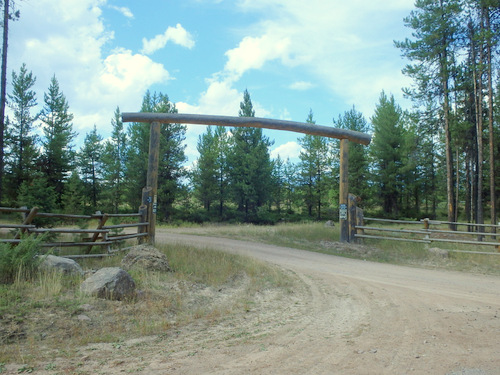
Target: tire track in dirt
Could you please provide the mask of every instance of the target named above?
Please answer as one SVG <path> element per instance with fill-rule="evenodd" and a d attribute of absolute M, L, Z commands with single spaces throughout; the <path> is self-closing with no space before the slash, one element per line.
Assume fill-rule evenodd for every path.
<path fill-rule="evenodd" d="M 162 233 L 156 236 L 159 242 L 189 243 L 194 246 L 216 248 L 251 256 L 277 264 L 296 273 L 307 287 L 307 293 L 302 293 L 303 306 L 284 318 L 283 322 L 264 333 L 233 342 L 228 346 L 223 342 L 198 354 L 194 359 L 180 351 L 174 357 L 176 365 L 168 373 L 194 374 L 198 373 L 215 374 L 404 374 L 500 374 L 500 279 L 496 277 L 420 269 L 360 261 L 268 245 L 226 239 Z"/>

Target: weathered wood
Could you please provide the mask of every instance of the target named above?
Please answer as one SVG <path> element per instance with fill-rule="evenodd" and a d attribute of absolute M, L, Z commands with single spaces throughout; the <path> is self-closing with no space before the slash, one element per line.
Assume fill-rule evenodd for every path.
<path fill-rule="evenodd" d="M 424 235 L 429 233 L 428 231 L 420 230 L 406 230 L 402 229 L 384 228 L 378 227 L 362 226 L 358 226 L 355 228 L 366 230 L 370 230 L 381 231 L 399 233 L 420 234 L 424 234 Z M 448 233 L 450 233 L 449 230 Z"/>
<path fill-rule="evenodd" d="M 26 225 L 18 224 L 20 225 L 12 224 L 0 224 L 0 228 L 9 229 L 26 229 L 35 228 L 35 225 Z"/>
<path fill-rule="evenodd" d="M 67 214 L 47 213 L 38 213 L 36 216 L 40 217 L 53 218 L 73 219 L 90 219 L 95 218 L 95 216 L 85 215 L 75 215 Z"/>
<path fill-rule="evenodd" d="M 177 123 L 207 125 L 214 125 L 232 127 L 250 127 L 272 129 L 290 131 L 339 139 L 346 139 L 359 144 L 368 145 L 371 141 L 371 136 L 367 134 L 350 130 L 314 124 L 254 117 L 244 117 L 222 116 L 187 114 L 161 113 L 144 113 L 122 113 L 122 118 L 123 122 L 141 122 L 150 123 L 154 122 L 165 123 Z"/>
<path fill-rule="evenodd" d="M 154 245 L 155 241 L 155 230 L 157 207 L 158 174 L 159 164 L 159 150 L 161 131 L 161 122 L 155 121 L 150 124 L 150 135 L 149 152 L 147 178 L 147 187 L 151 189 L 151 193 L 152 201 L 148 210 L 149 234 L 149 242 Z"/>
<path fill-rule="evenodd" d="M 149 225 L 147 213 L 147 207 L 148 206 L 143 203 L 139 208 L 139 215 L 140 213 L 139 222 L 142 224 L 146 224 L 143 226 L 139 226 L 137 230 L 138 235 L 139 234 L 148 233 L 148 229 Z M 141 244 L 145 242 L 145 238 L 141 236 L 138 240 L 139 244 Z"/>
<path fill-rule="evenodd" d="M 339 215 L 340 237 L 340 242 L 349 242 L 349 233 L 348 210 L 348 149 L 349 143 L 348 139 L 341 139 L 340 144 L 340 177 L 339 188 L 340 192 L 339 197 Z"/>
<path fill-rule="evenodd" d="M 142 226 L 146 226 L 150 223 L 145 222 L 143 223 L 137 223 L 123 224 L 111 225 L 103 226 L 103 229 L 111 229 L 128 228 Z"/>
<path fill-rule="evenodd" d="M 23 226 L 30 225 L 33 220 L 37 215 L 38 211 L 38 207 L 33 207 L 26 216 L 23 222 Z M 26 232 L 27 228 L 21 228 L 21 230 L 16 234 L 15 239 L 20 239 L 22 234 Z"/>
<path fill-rule="evenodd" d="M 409 242 L 425 243 L 429 243 L 432 241 L 428 240 L 409 239 L 398 237 L 387 237 L 383 236 L 367 235 L 356 234 L 355 237 L 358 238 L 369 238 L 373 239 L 390 240 L 402 241 Z"/>
<path fill-rule="evenodd" d="M 90 241 L 91 242 L 87 244 L 88 246 L 86 251 L 84 252 L 87 254 L 91 253 L 92 247 L 97 243 L 95 242 L 99 236 L 99 233 L 94 233 Z M 96 229 L 102 229 L 108 219 L 108 217 L 105 213 L 104 215 L 102 215 L 101 219 L 98 224 Z M 104 241 L 105 242 L 100 242 L 102 243 L 106 242 Z"/>
<path fill-rule="evenodd" d="M 356 201 L 357 197 L 356 196 L 352 194 L 348 194 L 348 213 L 349 237 L 348 242 L 354 242 L 355 240 L 356 228 L 356 218 L 357 220 L 356 212 L 357 206 Z"/>
<path fill-rule="evenodd" d="M 133 233 L 135 234 L 122 235 L 112 236 L 108 236 L 108 239 L 111 241 L 119 241 L 129 239 L 144 237 L 148 236 L 148 233 Z"/>
<path fill-rule="evenodd" d="M 36 229 L 29 229 L 28 231 L 31 233 L 82 233 L 80 234 L 87 233 L 105 233 L 109 231 L 107 230 L 91 229 L 77 229 L 67 228 L 69 229 L 63 228 L 38 228 Z"/>
<path fill-rule="evenodd" d="M 41 246 L 44 247 L 78 247 L 89 246 L 89 242 L 55 242 L 53 243 L 42 243 Z M 100 246 L 109 245 L 113 244 L 113 241 L 103 241 L 101 242 L 96 242 L 92 243 L 92 247 L 96 246 Z"/>
<path fill-rule="evenodd" d="M 399 220 L 385 219 L 373 218 L 369 217 L 365 217 L 364 220 L 366 221 L 370 221 L 385 222 L 392 223 L 411 224 L 417 224 L 421 225 L 422 223 L 419 221 L 411 221 Z"/>
<path fill-rule="evenodd" d="M 358 229 L 358 227 L 363 227 L 364 225 L 364 210 L 358 207 L 356 209 L 356 234 L 364 234 L 364 233 L 363 229 Z M 362 242 L 358 239 L 356 239 L 356 242 L 358 243 Z"/>
<path fill-rule="evenodd" d="M 21 212 L 26 213 L 30 212 L 30 210 L 26 208 L 16 208 L 0 207 L 0 212 Z"/>

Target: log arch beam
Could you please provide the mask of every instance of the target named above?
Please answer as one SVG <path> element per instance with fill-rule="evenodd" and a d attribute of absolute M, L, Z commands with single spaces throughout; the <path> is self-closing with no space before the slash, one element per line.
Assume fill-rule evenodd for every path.
<path fill-rule="evenodd" d="M 349 141 L 367 146 L 371 141 L 371 135 L 355 131 L 330 127 L 322 125 L 264 118 L 205 115 L 169 113 L 150 113 L 142 112 L 136 113 L 124 112 L 122 116 L 122 122 L 150 123 L 151 129 L 147 185 L 146 190 L 150 192 L 145 198 L 143 193 L 143 204 L 148 206 L 148 216 L 150 225 L 148 229 L 149 241 L 154 244 L 155 238 L 156 206 L 158 167 L 158 162 L 160 127 L 160 123 L 173 123 L 207 125 L 234 127 L 250 127 L 289 131 L 332 138 L 340 139 L 340 189 L 339 206 L 340 242 L 350 242 L 348 230 L 348 148 Z"/>

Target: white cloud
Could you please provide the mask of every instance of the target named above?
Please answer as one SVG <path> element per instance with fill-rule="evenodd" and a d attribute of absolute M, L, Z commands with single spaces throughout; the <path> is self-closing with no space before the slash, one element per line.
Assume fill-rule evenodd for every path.
<path fill-rule="evenodd" d="M 233 73 L 239 78 L 248 70 L 261 68 L 268 60 L 279 59 L 284 62 L 288 60 L 290 41 L 289 37 L 281 37 L 278 35 L 271 35 L 267 34 L 260 37 L 253 37 L 247 36 L 239 43 L 238 47 L 225 52 L 228 60 L 224 68 L 226 72 Z"/>
<path fill-rule="evenodd" d="M 151 54 L 158 50 L 163 48 L 170 41 L 181 46 L 191 49 L 194 47 L 195 43 L 193 38 L 191 34 L 183 28 L 181 24 L 178 23 L 175 28 L 173 27 L 168 27 L 166 31 L 162 34 L 157 35 L 153 38 L 149 40 L 145 38 L 142 39 L 143 47 L 141 52 L 147 54 Z"/>
<path fill-rule="evenodd" d="M 303 91 L 308 90 L 314 87 L 315 86 L 313 83 L 305 81 L 296 81 L 289 86 L 290 89 L 294 90 Z"/>
<path fill-rule="evenodd" d="M 79 140 L 96 124 L 105 137 L 110 129 L 110 122 L 114 109 L 119 105 L 122 110 L 135 110 L 139 107 L 144 91 L 154 84 L 168 81 L 171 77 L 163 65 L 152 60 L 148 57 L 125 49 L 116 49 L 107 53 L 103 53 L 115 37 L 113 32 L 106 29 L 102 20 L 100 7 L 106 4 L 106 0 L 39 0 L 25 4 L 21 10 L 22 16 L 18 22 L 12 23 L 9 56 L 9 70 L 17 70 L 24 61 L 37 78 L 35 89 L 40 107 L 43 103 L 43 94 L 49 86 L 50 78 L 55 74 L 70 106 L 70 110 L 74 115 L 74 130 L 79 133 Z"/>
<path fill-rule="evenodd" d="M 290 141 L 279 146 L 274 149 L 270 152 L 270 156 L 275 160 L 279 155 L 281 159 L 285 161 L 289 158 L 293 161 L 293 160 L 298 158 L 302 149 L 302 147 L 296 142 Z"/>
<path fill-rule="evenodd" d="M 124 16 L 130 19 L 133 19 L 134 17 L 133 13 L 131 11 L 128 7 L 110 6 L 110 8 L 116 10 L 122 14 Z"/>
<path fill-rule="evenodd" d="M 237 3 L 243 11 L 260 13 L 261 19 L 251 27 L 246 29 L 246 35 L 242 40 L 237 50 L 241 50 L 240 56 L 248 56 L 253 49 L 258 51 L 253 60 L 245 62 L 230 55 L 226 67 L 241 73 L 251 68 L 257 69 L 274 60 L 280 61 L 284 66 L 300 68 L 316 79 L 312 84 L 325 88 L 349 106 L 354 104 L 364 112 L 370 113 L 382 89 L 395 94 L 398 100 L 402 100 L 401 89 L 408 81 L 400 72 L 402 66 L 399 51 L 393 47 L 393 39 L 402 39 L 407 35 L 401 35 L 402 18 L 414 8 L 414 0 L 387 0 L 383 5 L 369 0 L 334 1 L 310 0 L 305 7 L 303 0 L 242 0 Z M 270 51 L 267 41 L 278 41 L 286 38 L 288 42 L 285 48 Z M 296 82 L 288 88 L 296 90 L 309 88 L 305 83 Z M 401 22 L 393 22 L 399 18 Z M 250 53 L 244 54 L 243 49 Z"/>

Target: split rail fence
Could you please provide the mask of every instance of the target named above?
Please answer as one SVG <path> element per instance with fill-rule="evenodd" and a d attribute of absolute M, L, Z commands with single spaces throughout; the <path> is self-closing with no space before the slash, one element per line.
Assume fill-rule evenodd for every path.
<path fill-rule="evenodd" d="M 138 213 L 116 214 L 97 213 L 90 215 L 79 215 L 48 213 L 38 212 L 38 207 L 28 208 L 14 208 L 0 207 L 0 212 L 22 214 L 22 223 L 4 224 L 0 222 L 0 229 L 7 230 L 7 233 L 11 233 L 12 238 L 0 238 L 0 243 L 8 243 L 14 246 L 20 243 L 23 235 L 49 233 L 57 236 L 58 240 L 50 240 L 53 236 L 48 236 L 48 242 L 43 242 L 42 246 L 46 248 L 53 248 L 60 252 L 62 248 L 77 248 L 81 254 L 62 255 L 69 258 L 102 257 L 111 255 L 115 252 L 120 250 L 119 247 L 124 241 L 137 238 L 141 242 L 149 236 L 148 230 L 149 226 L 147 219 L 147 207 L 141 206 Z M 68 222 L 73 221 L 93 220 L 97 222 L 95 229 L 87 229 L 73 228 L 66 226 L 62 228 L 40 228 L 33 224 L 36 218 L 57 219 Z M 123 223 L 106 225 L 108 220 L 113 218 L 138 220 L 134 223 Z M 106 252 L 98 254 L 91 253 L 94 247 L 104 248 Z M 118 233 L 128 228 L 137 228 L 137 233 Z M 77 240 L 71 240 L 68 234 L 87 236 Z"/>
<path fill-rule="evenodd" d="M 455 249 L 447 249 L 448 251 L 477 254 L 500 255 L 500 233 L 494 233 L 500 229 L 499 225 L 480 224 L 440 221 L 425 219 L 418 221 L 395 220 L 364 217 L 361 210 L 358 208 L 358 214 L 351 223 L 352 229 L 352 235 L 355 240 L 366 239 L 391 240 L 429 244 L 434 243 L 452 243 L 477 246 L 493 247 L 496 251 L 475 251 Z M 457 230 L 441 229 L 444 225 L 457 227 L 466 227 L 467 230 Z M 400 228 L 388 225 L 390 224 L 400 224 Z M 487 228 L 493 229 L 492 233 L 484 231 Z M 364 225 L 367 221 L 375 223 L 371 225 Z M 416 229 L 407 229 L 412 227 Z M 381 226 L 374 226 L 378 224 Z"/>

